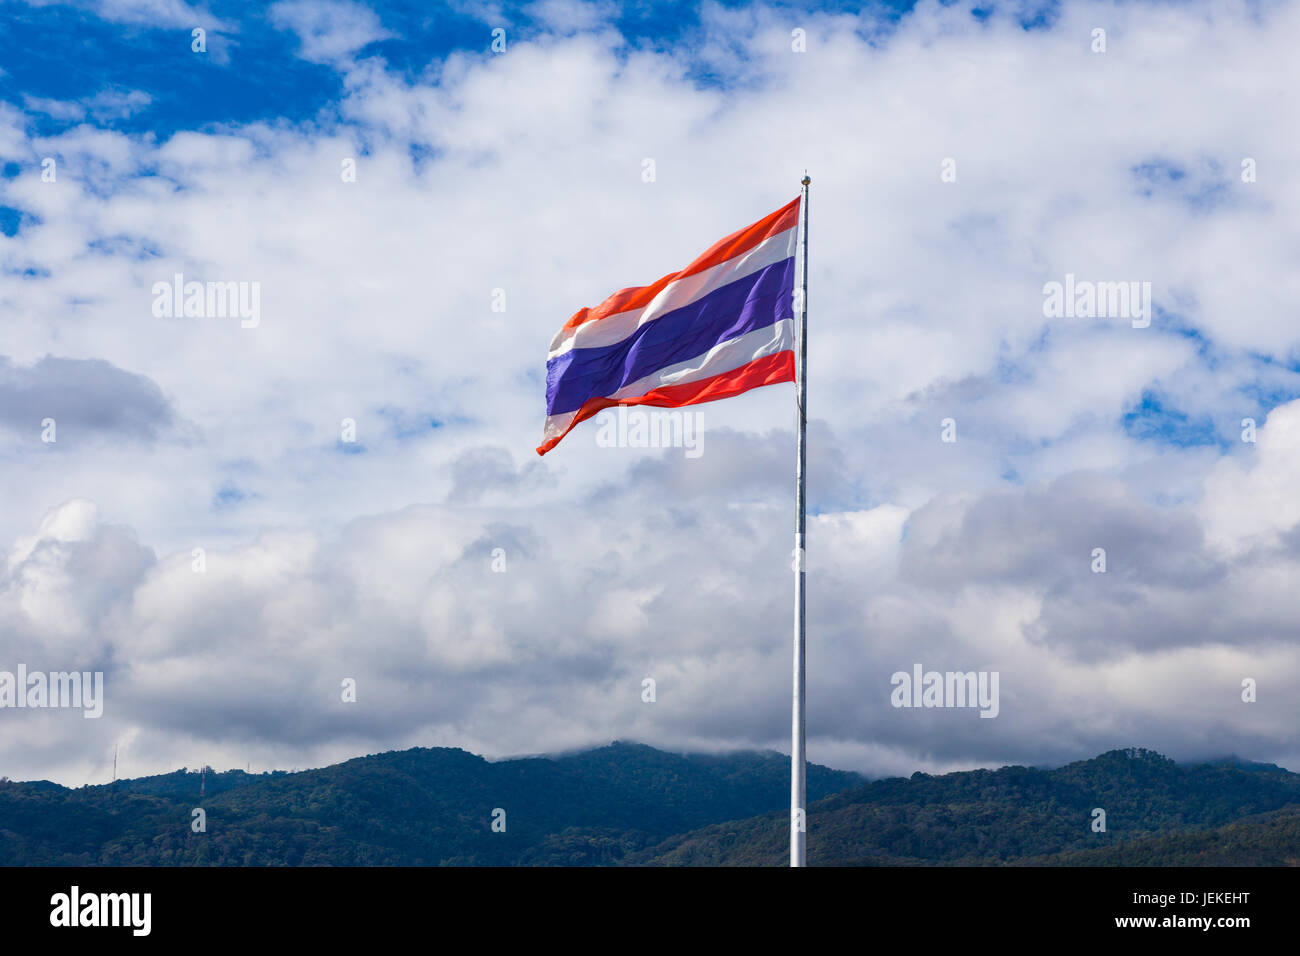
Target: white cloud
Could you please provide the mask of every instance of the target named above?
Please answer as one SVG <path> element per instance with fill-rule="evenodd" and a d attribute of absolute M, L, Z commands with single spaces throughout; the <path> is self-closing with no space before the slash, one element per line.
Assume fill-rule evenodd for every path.
<path fill-rule="evenodd" d="M 522 8 L 521 13 L 529 20 L 543 26 L 549 31 L 561 34 L 593 29 L 609 23 L 621 11 L 618 4 L 604 0 L 600 2 L 581 2 L 577 0 L 535 0 Z"/>
<path fill-rule="evenodd" d="M 215 17 L 202 5 L 192 5 L 180 0 L 81 0 L 77 5 L 89 8 L 97 16 L 108 22 L 171 28 L 183 28 L 204 27 L 210 33 L 227 33 L 235 31 L 232 25 Z M 37 7 L 53 5 L 63 0 L 26 0 L 28 5 Z"/>
<path fill-rule="evenodd" d="M 346 0 L 282 0 L 269 8 L 270 19 L 278 28 L 290 30 L 297 34 L 301 42 L 300 57 L 318 63 L 345 63 L 357 52 L 369 44 L 393 37 L 392 33 L 384 29 L 377 14 L 366 6 Z"/>
<path fill-rule="evenodd" d="M 1216 463 L 1206 479 L 1206 491 L 1202 506 L 1208 533 L 1215 543 L 1235 554 L 1253 545 L 1277 543 L 1278 538 L 1300 525 L 1300 501 L 1295 492 L 1295 480 L 1300 471 L 1300 403 L 1294 403 L 1275 409 L 1266 423 L 1257 428 L 1254 443 L 1243 442 L 1237 455 L 1225 458 Z"/>
<path fill-rule="evenodd" d="M 1257 447 L 1232 452 L 1135 439 L 1121 419 L 1149 390 L 1233 443 L 1241 417 L 1261 412 L 1249 390 L 1295 395 L 1294 269 L 1297 141 L 1277 118 L 1277 90 L 1294 87 L 1295 7 L 1267 6 L 1255 17 L 1209 5 L 1070 4 L 1051 28 L 1025 32 L 1001 14 L 981 25 L 959 8 L 924 3 L 889 31 L 872 19 L 710 9 L 702 32 L 669 52 L 629 51 L 607 32 L 512 42 L 505 56 L 452 55 L 417 82 L 355 54 L 386 31 L 363 7 L 281 6 L 281 22 L 304 38 L 303 55 L 343 70 L 346 98 L 319 122 L 251 124 L 156 139 L 87 128 L 37 140 L 11 110 L 0 113 L 0 153 L 22 164 L 4 199 L 38 219 L 0 242 L 0 294 L 12 367 L 96 359 L 157 388 L 180 427 L 125 444 L 107 429 L 45 447 L 35 405 L 0 436 L 0 542 L 22 541 L 1 588 L 0 660 L 99 659 L 113 669 L 103 725 L 28 714 L 41 748 L 0 744 L 0 772 L 76 782 L 105 768 L 113 741 L 132 733 L 132 774 L 184 763 L 310 765 L 381 747 L 447 743 L 495 754 L 542 751 L 624 737 L 670 746 L 782 746 L 788 732 L 792 397 L 784 387 L 705 407 L 705 456 L 598 448 L 583 428 L 538 462 L 545 343 L 573 310 L 682 266 L 715 239 L 790 200 L 805 166 L 813 173 L 810 382 L 810 756 L 870 770 L 1066 760 L 1118 745 L 1153 745 L 1179 756 L 1236 751 L 1300 765 L 1294 744 L 1296 656 L 1282 640 L 1294 616 L 1294 406 L 1274 409 Z M 1000 668 L 1005 699 L 997 721 L 889 709 L 888 675 L 918 660 L 938 668 Z M 1043 318 L 1042 284 L 1070 273 L 1096 279 L 1150 279 L 1161 315 L 1145 330 L 1121 321 Z M 153 317 L 151 286 L 174 276 L 261 283 L 263 323 Z M 1241 677 L 1273 678 L 1255 706 L 1238 701 Z M 355 710 L 334 703 L 344 675 L 361 683 Z M 703 62 L 736 85 L 700 86 L 691 76 Z M 1112 24 L 1107 54 L 1089 53 L 1091 27 Z M 74 498 L 96 502 L 95 528 L 75 520 Z M 1093 576 L 1087 555 L 1106 545 L 1112 570 Z M 60 157 L 59 182 L 40 182 L 43 155 Z M 653 710 L 639 700 L 643 676 L 661 681 Z M 1258 183 L 1239 182 L 1241 157 L 1260 159 Z M 792 26 L 808 29 L 808 53 L 790 52 Z M 1182 179 L 1136 173 L 1145 166 L 1187 170 Z M 938 440 L 944 417 L 957 419 L 958 442 Z M 357 444 L 340 442 L 341 419 L 357 421 Z M 207 549 L 208 573 L 191 571 L 192 548 Z M 509 571 L 490 572 L 494 547 L 506 550 Z M 957 160 L 957 182 L 939 181 L 945 157 Z M 495 288 L 506 289 L 507 312 L 490 311 Z"/>
<path fill-rule="evenodd" d="M 119 90 L 104 90 L 83 101 L 50 99 L 24 96 L 24 106 L 28 112 L 43 113 L 57 120 L 70 121 L 82 121 L 89 117 L 101 123 L 127 117 L 148 107 L 153 100 L 148 94 L 138 90 L 123 91 Z"/>

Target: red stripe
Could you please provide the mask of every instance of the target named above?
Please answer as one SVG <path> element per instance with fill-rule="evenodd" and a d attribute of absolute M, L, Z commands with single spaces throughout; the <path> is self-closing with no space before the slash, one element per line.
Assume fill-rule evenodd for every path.
<path fill-rule="evenodd" d="M 665 276 L 650 286 L 627 288 L 613 294 L 596 307 L 581 309 L 566 322 L 561 332 L 568 331 L 580 325 L 622 312 L 645 307 L 667 285 L 674 281 L 703 271 L 750 250 L 766 239 L 797 226 L 799 198 L 751 225 L 730 235 L 716 243 L 683 270 Z"/>
<path fill-rule="evenodd" d="M 679 407 L 724 399 L 758 387 L 796 380 L 793 350 L 784 350 L 752 361 L 736 369 L 694 382 L 656 388 L 640 396 L 617 399 L 598 397 L 587 400 L 579 409 L 573 420 L 563 433 L 549 440 L 536 449 L 539 455 L 543 455 L 561 441 L 576 425 L 609 407 L 620 405 L 646 405 L 664 407 Z"/>

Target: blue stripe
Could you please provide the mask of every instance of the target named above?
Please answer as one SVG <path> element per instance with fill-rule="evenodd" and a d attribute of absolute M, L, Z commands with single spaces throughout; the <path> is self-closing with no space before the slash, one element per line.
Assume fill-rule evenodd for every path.
<path fill-rule="evenodd" d="M 671 365 L 702 355 L 715 345 L 792 316 L 794 261 L 793 256 L 728 284 L 686 306 L 667 313 L 642 326 L 620 343 L 602 347 L 574 349 L 547 362 L 547 414 L 554 415 L 578 410 L 588 398 L 609 396 L 628 384 Z"/>

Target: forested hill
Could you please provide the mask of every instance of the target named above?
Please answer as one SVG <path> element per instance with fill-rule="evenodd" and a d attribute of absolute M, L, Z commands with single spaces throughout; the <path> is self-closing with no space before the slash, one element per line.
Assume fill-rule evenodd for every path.
<path fill-rule="evenodd" d="M 775 753 L 744 753 L 718 756 L 670 754 L 644 745 L 619 743 L 560 757 L 535 757 L 492 762 L 459 749 L 416 749 L 372 755 L 321 769 L 249 776 L 241 771 L 206 774 L 204 799 L 200 801 L 200 773 L 187 771 L 71 790 L 46 782 L 0 784 L 0 864 L 183 864 L 286 865 L 608 863 L 669 836 L 717 821 L 751 816 L 789 805 L 789 758 Z M 857 774 L 808 766 L 809 798 L 820 798 L 862 782 Z M 192 810 L 202 807 L 206 816 L 206 833 L 191 832 Z M 496 809 L 504 811 L 504 833 L 491 829 Z M 579 839 L 560 839 L 565 830 L 581 830 Z"/>
<path fill-rule="evenodd" d="M 73 790 L 47 783 L 0 782 L 0 864 L 221 865 L 783 865 L 788 855 L 788 757 L 777 754 L 679 755 L 640 745 L 618 743 L 582 753 L 491 762 L 457 749 L 418 749 L 373 755 L 302 773 L 207 773 L 205 798 L 199 800 L 200 774 L 187 771 Z M 808 767 L 810 864 L 961 865 L 1295 864 L 1300 858 L 1300 776 L 1270 765 L 1231 761 L 1183 766 L 1150 751 L 1126 749 L 1050 771 L 1021 767 L 873 781 L 817 766 Z M 191 830 L 195 807 L 206 814 L 206 833 Z M 1093 830 L 1096 809 L 1105 810 L 1105 831 Z"/>
<path fill-rule="evenodd" d="M 877 781 L 809 805 L 809 864 L 868 865 L 1132 864 L 1145 861 L 1152 865 L 1212 863 L 1295 862 L 1300 855 L 1300 775 L 1269 765 L 1231 760 L 1184 766 L 1149 750 L 1119 750 L 1053 770 L 1010 767 L 934 776 L 923 774 Z M 629 862 L 665 865 L 777 865 L 785 861 L 784 813 L 775 813 L 678 835 L 631 858 Z M 1242 826 L 1221 838 L 1231 844 L 1231 853 L 1208 853 L 1207 831 L 1239 820 Z M 1268 859 L 1252 857 L 1249 846 L 1273 840 Z M 1287 807 L 1277 818 L 1245 819 Z M 1103 819 L 1094 811 L 1104 810 L 1105 831 L 1093 827 Z"/>

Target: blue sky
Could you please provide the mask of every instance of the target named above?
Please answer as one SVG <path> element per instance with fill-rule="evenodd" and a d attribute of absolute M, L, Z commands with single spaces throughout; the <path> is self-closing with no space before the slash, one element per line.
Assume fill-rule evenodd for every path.
<path fill-rule="evenodd" d="M 90 116 L 90 123 L 128 132 L 167 135 L 181 129 L 264 120 L 305 121 L 334 106 L 342 93 L 342 77 L 327 65 L 296 59 L 299 37 L 275 22 L 270 6 L 220 1 L 192 9 L 207 11 L 169 24 L 150 23 L 144 13 L 126 23 L 95 16 L 96 4 L 9 5 L 4 14 L 5 31 L 0 36 L 0 97 L 19 108 L 26 108 L 28 99 L 86 100 L 106 90 L 137 90 L 149 95 L 150 104 L 128 116 L 109 118 Z M 451 52 L 489 55 L 494 27 L 506 29 L 508 42 L 524 42 L 551 31 L 532 3 L 493 4 L 492 13 L 472 5 L 389 2 L 372 7 L 391 36 L 364 45 L 361 54 L 383 58 L 389 70 L 412 79 L 423 75 Z M 671 48 L 684 42 L 699 26 L 699 7 L 640 3 L 622 4 L 608 21 L 629 48 Z M 190 48 L 192 27 L 207 27 L 220 54 L 195 60 Z M 52 135 L 77 121 L 50 116 L 37 108 L 30 110 L 37 131 Z M 911 7 L 910 3 L 877 3 L 885 24 Z M 860 3 L 816 4 L 818 12 L 857 12 Z M 719 82 L 716 76 L 702 69 L 696 77 L 702 83 Z M 772 8 L 794 12 L 808 9 L 800 5 L 779 3 Z M 210 26 L 214 19 L 229 28 L 220 31 Z M 743 9 L 745 5 L 730 1 L 720 6 Z"/>
<path fill-rule="evenodd" d="M 574 310 L 679 268 L 717 239 L 790 201 L 805 168 L 813 175 L 810 343 L 810 758 L 871 773 L 1063 762 L 1121 746 L 1151 746 L 1181 759 L 1235 753 L 1295 766 L 1300 662 L 1291 636 L 1299 601 L 1300 341 L 1295 325 L 1299 142 L 1280 116 L 1295 114 L 1297 10 L 1288 4 L 1144 3 L 695 4 L 538 2 L 187 4 L 177 0 L 0 6 L 0 552 L 0 664 L 105 669 L 111 691 L 105 717 L 90 729 L 59 714 L 0 714 L 23 732 L 0 736 L 0 774 L 98 780 L 117 745 L 133 775 L 187 764 L 305 766 L 398 746 L 454 745 L 497 756 L 635 739 L 680 750 L 786 746 L 792 396 L 779 386 L 701 408 L 704 453 L 597 446 L 593 424 L 538 460 L 546 343 Z M 940 669 L 999 669 L 1005 698 L 997 720 L 891 709 L 889 675 L 918 661 Z M 1092 284 L 1150 283 L 1150 325 L 1116 315 L 1050 316 L 1044 287 L 1071 278 Z M 160 315 L 154 289 L 176 277 L 259 288 L 259 317 Z M 1238 698 L 1242 678 L 1271 680 L 1254 706 Z M 358 680 L 359 704 L 343 708 L 335 691 L 345 676 Z M 1105 577 L 1088 569 L 1096 546 L 1112 555 Z M 655 708 L 639 698 L 644 676 L 660 681 Z M 206 28 L 207 52 L 191 51 L 192 28 Z"/>

